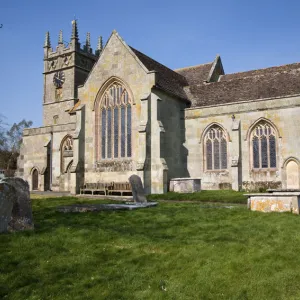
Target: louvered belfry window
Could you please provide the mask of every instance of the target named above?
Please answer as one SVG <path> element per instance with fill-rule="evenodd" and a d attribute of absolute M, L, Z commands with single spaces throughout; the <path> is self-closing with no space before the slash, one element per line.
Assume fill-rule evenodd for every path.
<path fill-rule="evenodd" d="M 254 128 L 251 135 L 252 159 L 252 165 L 254 169 L 260 169 L 275 168 L 277 167 L 276 156 L 276 136 L 274 128 L 266 122 L 259 122 Z"/>
<path fill-rule="evenodd" d="M 100 123 L 99 121 L 100 129 L 100 147 L 101 159 L 130 158 L 132 154 L 131 135 L 132 135 L 131 130 L 132 126 L 131 122 L 132 118 L 131 100 L 127 91 L 124 86 L 118 83 L 112 83 L 102 96 L 100 107 Z"/>
<path fill-rule="evenodd" d="M 224 130 L 219 126 L 215 125 L 209 129 L 205 136 L 204 140 L 206 169 L 207 170 L 214 170 L 218 171 L 227 169 L 227 141 L 226 136 Z"/>

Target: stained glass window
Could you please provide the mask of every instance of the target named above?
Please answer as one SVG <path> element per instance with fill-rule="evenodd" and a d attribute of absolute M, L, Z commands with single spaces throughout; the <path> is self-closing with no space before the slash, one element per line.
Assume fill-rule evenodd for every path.
<path fill-rule="evenodd" d="M 221 169 L 227 169 L 227 143 L 225 138 L 222 138 L 221 143 Z"/>
<path fill-rule="evenodd" d="M 254 168 L 259 168 L 260 163 L 259 162 L 259 142 L 258 137 L 255 136 L 253 139 L 253 164 Z"/>
<path fill-rule="evenodd" d="M 131 108 L 129 105 L 127 108 L 127 156 L 130 157 L 131 157 Z"/>
<path fill-rule="evenodd" d="M 121 108 L 121 157 L 125 157 L 125 108 L 123 105 Z"/>
<path fill-rule="evenodd" d="M 214 168 L 215 170 L 219 170 L 220 168 L 220 143 L 218 139 L 216 137 L 213 142 L 214 153 L 213 157 L 214 155 Z"/>
<path fill-rule="evenodd" d="M 270 163 L 270 167 L 272 168 L 276 168 L 276 141 L 275 136 L 271 135 L 269 138 L 269 147 Z"/>
<path fill-rule="evenodd" d="M 227 169 L 227 143 L 225 134 L 221 127 L 214 125 L 208 131 L 204 138 L 205 144 L 205 148 L 206 170 L 222 170 Z"/>
<path fill-rule="evenodd" d="M 264 136 L 262 136 L 261 141 L 261 154 L 262 168 L 267 168 L 268 166 L 268 151 L 267 147 L 268 149 L 267 142 L 267 138 L 264 134 Z"/>
<path fill-rule="evenodd" d="M 206 143 L 206 158 L 207 166 L 207 170 L 212 170 L 212 144 L 211 140 L 207 140 Z"/>
<path fill-rule="evenodd" d="M 106 111 L 104 108 L 102 111 L 102 135 L 101 144 L 102 154 L 102 158 L 103 158 L 107 157 L 105 155 L 106 151 L 105 153 L 106 139 Z"/>
<path fill-rule="evenodd" d="M 132 119 L 131 100 L 125 88 L 120 84 L 115 82 L 106 90 L 101 99 L 98 114 L 100 114 L 100 120 L 99 124 L 100 132 L 100 142 L 96 145 L 100 145 L 101 158 L 104 159 L 122 158 L 131 157 L 132 153 L 132 123 Z"/>
<path fill-rule="evenodd" d="M 118 157 L 118 152 L 119 130 L 119 109 L 120 108 L 116 107 L 114 109 L 114 157 Z"/>
<path fill-rule="evenodd" d="M 111 110 L 109 107 L 107 110 L 107 158 L 111 158 L 112 150 L 112 123 Z"/>
<path fill-rule="evenodd" d="M 275 130 L 271 125 L 266 122 L 259 122 L 253 130 L 251 139 L 252 141 L 253 168 L 260 168 L 264 169 L 269 168 L 276 168 L 277 165 L 276 160 L 276 143 Z"/>

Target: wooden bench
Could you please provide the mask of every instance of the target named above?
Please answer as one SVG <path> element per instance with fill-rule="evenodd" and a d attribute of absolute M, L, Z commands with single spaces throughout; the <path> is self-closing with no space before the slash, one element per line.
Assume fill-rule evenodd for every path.
<path fill-rule="evenodd" d="M 96 192 L 98 194 L 103 192 L 105 196 L 106 194 L 107 196 L 107 192 L 108 188 L 113 184 L 107 183 L 103 183 L 97 182 L 99 183 L 87 183 L 83 185 L 80 189 L 80 194 L 86 194 L 87 192 L 92 194 L 93 196 Z"/>
<path fill-rule="evenodd" d="M 111 186 L 108 187 L 107 193 L 111 195 L 114 193 L 119 193 L 122 197 L 124 193 L 128 193 L 128 194 L 132 195 L 131 186 L 129 182 L 113 182 Z"/>

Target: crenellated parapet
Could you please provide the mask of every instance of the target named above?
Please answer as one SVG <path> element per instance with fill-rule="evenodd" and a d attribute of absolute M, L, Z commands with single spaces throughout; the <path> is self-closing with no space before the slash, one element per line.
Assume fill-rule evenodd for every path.
<path fill-rule="evenodd" d="M 78 26 L 77 21 L 73 19 L 72 24 L 72 31 L 71 35 L 70 42 L 64 41 L 63 36 L 63 32 L 64 31 L 60 30 L 58 38 L 58 43 L 55 48 L 51 48 L 50 37 L 50 33 L 47 31 L 44 44 L 44 73 L 52 72 L 72 67 L 78 67 L 84 70 L 89 72 L 92 68 L 94 64 L 97 60 L 102 51 L 103 47 L 102 37 L 99 37 L 95 53 L 91 46 L 91 40 L 90 33 L 87 33 L 85 43 L 82 48 L 79 41 Z"/>

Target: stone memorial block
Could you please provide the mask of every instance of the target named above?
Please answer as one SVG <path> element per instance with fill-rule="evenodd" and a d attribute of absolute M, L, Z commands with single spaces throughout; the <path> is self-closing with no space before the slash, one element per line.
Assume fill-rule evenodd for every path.
<path fill-rule="evenodd" d="M 2 218 L 3 221 L 6 217 L 9 221 L 6 230 L 11 231 L 17 231 L 29 229 L 33 229 L 34 225 L 33 226 L 32 210 L 28 182 L 27 182 L 20 178 L 6 178 L 0 181 L 0 185 L 3 187 L 0 191 L 0 201 L 3 202 L 3 213 L 5 213 L 5 207 L 7 208 L 6 212 L 7 216 Z M 9 218 L 8 206 L 7 202 L 12 202 L 12 207 L 10 221 Z"/>
<path fill-rule="evenodd" d="M 196 192 L 201 191 L 201 179 L 199 178 L 174 178 L 170 180 L 170 182 L 169 191 L 173 192 L 184 193 L 192 193 Z"/>
<path fill-rule="evenodd" d="M 291 212 L 295 214 L 300 214 L 300 189 L 271 189 L 266 193 L 245 194 L 248 198 L 248 208 L 253 211 L 270 212 Z"/>
<path fill-rule="evenodd" d="M 129 177 L 129 181 L 132 189 L 132 193 L 134 202 L 139 203 L 147 203 L 147 199 L 146 199 L 143 185 L 141 179 L 138 175 L 133 175 Z"/>

